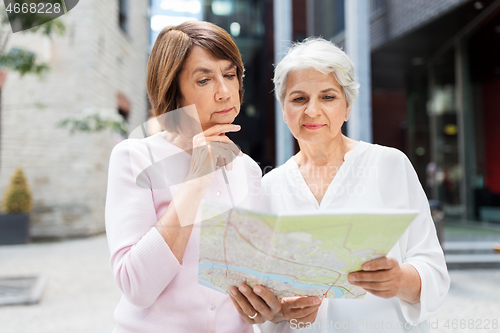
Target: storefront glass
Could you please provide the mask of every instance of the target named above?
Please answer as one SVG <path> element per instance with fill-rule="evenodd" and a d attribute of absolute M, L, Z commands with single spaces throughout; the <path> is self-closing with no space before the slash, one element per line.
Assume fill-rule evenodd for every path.
<path fill-rule="evenodd" d="M 432 188 L 433 196 L 440 201 L 447 216 L 461 218 L 464 212 L 464 207 L 461 203 L 460 185 L 463 171 L 459 158 L 459 145 L 458 138 L 456 84 L 455 69 L 455 54 L 453 48 L 432 63 L 430 70 L 429 93 L 430 97 L 427 107 L 431 140 L 432 159 L 427 168 L 427 176 Z"/>
<path fill-rule="evenodd" d="M 204 2 L 203 19 L 221 27 L 231 34 L 240 50 L 245 67 L 244 87 L 245 93 L 240 115 L 236 118 L 235 123 L 242 125 L 242 130 L 236 133 L 232 133 L 231 137 L 238 146 L 255 160 L 260 163 L 262 168 L 271 164 L 269 157 L 270 153 L 266 151 L 265 147 L 269 142 L 269 131 L 265 130 L 268 124 L 268 115 L 273 115 L 274 109 L 274 104 L 271 79 L 273 71 L 272 62 L 272 43 L 266 43 L 265 35 L 266 29 L 266 20 L 272 22 L 272 12 L 268 11 L 272 8 L 272 3 L 261 0 L 254 1 L 242 0 L 209 0 Z M 272 29 L 266 33 L 272 35 Z M 269 3 L 271 8 L 266 8 Z"/>

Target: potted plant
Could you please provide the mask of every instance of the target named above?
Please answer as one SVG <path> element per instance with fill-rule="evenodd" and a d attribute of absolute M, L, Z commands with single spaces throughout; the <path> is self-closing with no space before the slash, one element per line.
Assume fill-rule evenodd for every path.
<path fill-rule="evenodd" d="M 6 190 L 2 204 L 2 210 L 4 214 L 0 216 L 0 244 L 24 244 L 28 242 L 29 236 L 29 215 L 32 205 L 32 200 L 31 193 L 26 180 L 23 170 L 19 167 L 14 173 Z"/>

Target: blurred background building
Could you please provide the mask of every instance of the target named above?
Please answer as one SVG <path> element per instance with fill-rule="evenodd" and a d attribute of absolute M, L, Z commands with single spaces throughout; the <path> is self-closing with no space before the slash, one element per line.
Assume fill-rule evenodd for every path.
<path fill-rule="evenodd" d="M 83 236 L 104 232 L 104 206 L 106 191 L 108 162 L 111 149 L 119 138 L 109 131 L 90 133 L 77 132 L 70 135 L 68 128 L 58 128 L 57 124 L 64 118 L 87 112 L 113 113 L 124 117 L 132 129 L 145 120 L 148 109 L 145 81 L 150 37 L 149 0 L 117 1 L 80 1 L 77 7 L 61 18 L 68 30 L 63 36 L 50 39 L 39 35 L 19 32 L 10 36 L 8 48 L 21 48 L 34 52 L 40 60 L 48 64 L 52 69 L 41 78 L 31 75 L 21 77 L 18 73 L 9 71 L 2 89 L 1 111 L 0 192 L 3 193 L 11 175 L 16 167 L 21 166 L 25 171 L 34 199 L 30 231 L 32 237 L 54 237 Z"/>
<path fill-rule="evenodd" d="M 373 142 L 399 148 L 409 156 L 429 197 L 441 201 L 447 216 L 462 219 L 500 221 L 500 161 L 497 148 L 500 141 L 500 100 L 497 92 L 500 87 L 500 1 L 382 1 L 372 1 L 371 33 Z"/>
<path fill-rule="evenodd" d="M 408 155 L 415 167 L 429 198 L 440 201 L 448 218 L 467 220 L 500 221 L 500 160 L 498 150 L 500 137 L 500 2 L 491 0 L 479 1 L 457 0 L 369 0 L 370 41 L 369 50 L 371 57 L 371 105 L 373 142 L 398 148 Z M 264 167 L 275 164 L 274 98 L 271 84 L 273 52 L 273 0 L 214 0 L 203 2 L 203 19 L 216 23 L 231 33 L 239 46 L 247 69 L 245 102 L 237 122 L 243 125 L 241 132 L 234 136 L 237 143 Z M 292 0 L 293 40 L 299 41 L 308 36 L 322 36 L 344 47 L 346 21 L 345 0 Z M 361 87 L 361 94 L 368 89 Z"/>
<path fill-rule="evenodd" d="M 275 58 L 275 2 L 270 0 L 118 0 L 101 2 L 81 1 L 75 9 L 62 18 L 69 28 L 67 35 L 50 40 L 18 33 L 11 38 L 11 46 L 19 45 L 32 50 L 51 64 L 52 70 L 43 80 L 9 73 L 2 89 L 1 113 L 0 192 L 5 188 L 8 178 L 16 166 L 24 166 L 35 200 L 31 236 L 63 236 L 95 234 L 104 231 L 103 216 L 109 153 L 119 138 L 109 132 L 68 134 L 68 130 L 56 128 L 57 121 L 86 109 L 104 108 L 126 117 L 131 131 L 149 116 L 145 85 L 147 57 L 157 35 L 165 26 L 178 24 L 187 20 L 206 20 L 221 26 L 233 36 L 241 52 L 246 69 L 244 102 L 236 122 L 242 126 L 242 131 L 232 134 L 234 141 L 260 164 L 264 172 L 276 165 L 275 100 L 272 81 Z M 365 48 L 369 51 L 371 90 L 361 86 L 360 94 L 369 92 L 372 107 L 364 111 L 371 115 L 370 131 L 373 143 L 396 147 L 407 154 L 415 167 L 428 197 L 441 203 L 448 218 L 476 221 L 500 221 L 500 156 L 497 152 L 500 141 L 500 0 L 351 0 L 368 2 L 369 40 Z M 274 0 L 288 2 L 291 7 L 292 41 L 299 41 L 309 36 L 323 36 L 343 47 L 346 42 L 346 0 Z"/>

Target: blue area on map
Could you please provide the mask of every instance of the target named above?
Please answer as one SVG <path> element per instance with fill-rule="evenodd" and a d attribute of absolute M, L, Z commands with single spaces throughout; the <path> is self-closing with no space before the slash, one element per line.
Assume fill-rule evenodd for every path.
<path fill-rule="evenodd" d="M 248 268 L 229 265 L 228 264 L 227 269 L 234 271 L 245 273 L 256 277 L 261 279 L 265 281 L 269 280 L 273 280 L 281 282 L 287 284 L 291 285 L 295 288 L 302 289 L 327 289 L 331 286 L 324 286 L 308 284 L 296 281 L 288 277 L 282 275 L 272 274 L 265 274 Z M 201 261 L 199 265 L 199 274 L 203 271 L 209 269 L 226 269 L 226 265 L 209 262 Z M 345 292 L 341 288 L 335 287 L 331 287 L 330 291 L 331 290 L 335 291 L 335 298 L 341 298 Z M 266 286 L 267 282 L 262 285 Z M 207 286 L 204 282 L 202 284 Z M 208 286 L 212 288 L 214 287 Z"/>

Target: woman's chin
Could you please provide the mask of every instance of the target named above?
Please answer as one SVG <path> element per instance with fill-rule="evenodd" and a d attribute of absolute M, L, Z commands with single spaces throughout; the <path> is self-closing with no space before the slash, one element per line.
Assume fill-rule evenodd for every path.
<path fill-rule="evenodd" d="M 329 137 L 323 133 L 318 133 L 314 132 L 312 133 L 304 133 L 298 136 L 293 136 L 300 142 L 310 144 L 316 144 L 329 140 Z"/>
<path fill-rule="evenodd" d="M 211 121 L 212 125 L 227 124 L 232 124 L 234 121 L 236 117 L 234 114 L 232 115 L 222 115 L 217 117 L 213 117 Z"/>

